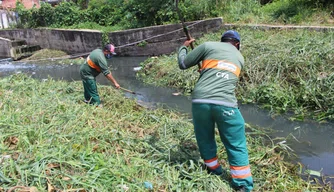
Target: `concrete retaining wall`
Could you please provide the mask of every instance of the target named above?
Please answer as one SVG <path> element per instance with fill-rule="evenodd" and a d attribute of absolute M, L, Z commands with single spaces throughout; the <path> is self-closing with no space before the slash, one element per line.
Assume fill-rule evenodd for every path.
<path fill-rule="evenodd" d="M 141 28 L 114 32 L 108 34 L 110 41 L 114 43 L 116 47 L 116 52 L 121 56 L 149 56 L 165 54 L 169 54 L 173 51 L 186 39 L 181 24 L 176 24 L 172 25 L 165 25 Z M 79 54 L 88 53 L 94 49 L 102 46 L 103 34 L 102 32 L 93 30 L 76 30 L 54 29 L 17 29 L 15 30 L 0 30 L 0 37 L 12 39 L 16 39 L 25 40 L 28 45 L 38 45 L 42 48 L 61 50 L 66 52 L 69 54 Z M 186 24 L 191 35 L 195 38 L 199 37 L 206 33 L 214 32 L 220 29 L 222 25 L 222 18 L 213 18 L 215 19 L 187 22 Z M 2 46 L 2 41 L 0 41 L 0 51 Z M 1 54 L 0 57 L 4 57 Z"/>
<path fill-rule="evenodd" d="M 10 58 L 13 60 L 17 60 L 22 58 L 31 56 L 33 54 L 37 51 L 41 49 L 39 45 L 34 45 L 30 46 L 28 45 L 27 44 L 25 40 L 16 40 L 4 38 L 0 37 L 0 54 L 1 58 Z"/>
<path fill-rule="evenodd" d="M 3 58 L 11 57 L 11 54 L 10 49 L 12 48 L 12 44 L 10 39 L 5 38 L 1 38 L 0 36 L 0 57 Z"/>
<path fill-rule="evenodd" d="M 87 52 L 101 46 L 102 38 L 102 33 L 99 31 L 85 31 L 73 30 L 51 29 L 16 29 L 14 30 L 0 30 L 0 37 L 13 39 L 18 40 L 25 40 L 28 45 L 38 45 L 42 48 L 62 50 L 70 54 Z"/>
<path fill-rule="evenodd" d="M 156 26 L 136 29 L 110 33 L 108 38 L 116 45 L 116 51 L 123 55 L 132 55 L 130 56 L 139 55 L 150 55 L 150 56 L 154 55 L 169 54 L 177 49 L 186 39 L 186 37 L 181 24 L 175 24 L 171 25 Z M 218 31 L 222 26 L 223 22 L 221 18 L 215 18 L 215 19 L 190 22 L 185 23 L 188 27 L 188 31 L 193 38 L 197 38 L 202 36 L 207 33 L 214 32 Z"/>

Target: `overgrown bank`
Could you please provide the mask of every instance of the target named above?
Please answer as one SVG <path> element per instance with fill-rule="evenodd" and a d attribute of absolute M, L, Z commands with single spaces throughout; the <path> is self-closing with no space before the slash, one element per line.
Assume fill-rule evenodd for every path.
<path fill-rule="evenodd" d="M 237 89 L 237 96 L 242 103 L 256 103 L 277 113 L 292 112 L 294 113 L 293 119 L 302 120 L 306 117 L 315 119 L 319 121 L 334 120 L 334 72 L 334 35 L 333 31 L 325 32 L 318 32 L 303 30 L 270 30 L 248 29 L 236 29 L 241 35 L 242 40 L 241 45 L 241 51 L 244 56 L 246 61 L 244 71 L 241 75 L 240 82 Z M 176 54 L 152 58 L 141 64 L 143 68 L 137 76 L 147 83 L 158 85 L 177 87 L 185 92 L 185 94 L 189 94 L 193 87 L 199 76 L 197 68 L 181 71 L 177 65 Z M 220 33 L 208 34 L 202 38 L 197 40 L 195 45 L 207 41 L 219 41 L 223 29 Z"/>
<path fill-rule="evenodd" d="M 88 1 L 62 1 L 56 6 L 52 6 L 48 3 L 41 3 L 41 8 L 25 9 L 21 1 L 17 1 L 15 12 L 16 11 L 20 19 L 16 28 L 32 28 L 43 27 L 60 28 L 83 29 L 97 29 L 107 32 L 125 29 L 167 24 L 180 22 L 178 16 L 175 10 L 175 0 L 115 0 L 111 1 L 105 0 L 92 0 Z M 231 0 L 183 0 L 178 2 L 180 11 L 186 21 L 192 21 L 218 17 L 222 17 L 226 23 L 262 23 L 312 25 L 325 25 L 329 26 L 334 24 L 334 4 L 332 0 Z"/>
<path fill-rule="evenodd" d="M 187 118 L 178 113 L 162 109 L 148 110 L 138 105 L 135 100 L 125 98 L 122 93 L 108 86 L 100 86 L 100 94 L 104 102 L 104 108 L 97 108 L 86 105 L 82 102 L 82 89 L 81 82 L 75 82 L 55 81 L 51 79 L 40 81 L 20 74 L 0 79 L 0 93 L 1 97 L 0 106 L 1 113 L 0 120 L 0 191 L 5 191 L 16 186 L 27 187 L 26 190 L 36 188 L 40 191 L 63 191 L 67 190 L 88 191 L 146 191 L 152 187 L 154 191 L 231 191 L 225 180 L 215 176 L 210 176 L 202 169 L 191 123 Z M 272 143 L 267 148 L 263 137 L 265 133 L 259 129 L 248 126 L 248 134 L 256 137 L 248 137 L 250 160 L 256 185 L 256 191 L 316 191 L 316 186 L 302 180 L 299 176 L 299 167 L 283 161 L 287 155 L 282 144 Z M 219 159 L 226 159 L 226 152 L 219 141 Z M 331 186 L 326 186 L 328 192 Z M 226 168 L 226 163 L 222 162 Z"/>

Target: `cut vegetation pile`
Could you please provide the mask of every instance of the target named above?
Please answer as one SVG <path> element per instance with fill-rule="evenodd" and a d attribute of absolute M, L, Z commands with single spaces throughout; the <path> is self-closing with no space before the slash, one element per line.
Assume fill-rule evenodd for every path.
<path fill-rule="evenodd" d="M 66 57 L 67 55 L 67 53 L 63 51 L 57 50 L 47 49 L 44 49 L 40 50 L 36 52 L 31 56 L 27 58 L 23 59 L 24 61 L 35 60 L 44 59 L 42 60 L 48 59 L 62 57 Z"/>
<path fill-rule="evenodd" d="M 51 60 L 53 64 L 82 64 L 83 62 L 83 58 L 81 57 L 79 57 L 75 59 L 69 59 L 73 56 L 68 55 L 66 52 L 60 50 L 48 49 L 42 49 L 38 51 L 37 51 L 31 56 L 23 59 L 18 62 L 22 62 L 21 61 L 27 62 L 31 62 L 41 64 L 46 63 L 44 64 L 49 64 Z"/>
<path fill-rule="evenodd" d="M 191 122 L 184 116 L 176 112 L 163 109 L 148 110 L 138 105 L 135 100 L 125 98 L 120 91 L 114 89 L 109 86 L 100 86 L 100 94 L 104 102 L 104 108 L 98 108 L 84 104 L 82 100 L 82 82 L 75 82 L 55 81 L 51 79 L 40 81 L 21 74 L 17 74 L 0 79 L 0 154 L 0 191 L 10 190 L 16 187 L 24 190 L 55 191 L 144 191 L 152 189 L 156 191 L 231 191 L 226 181 L 220 177 L 208 175 L 201 167 L 201 162 L 195 141 Z M 255 191 L 315 191 L 317 185 L 312 185 L 304 181 L 298 176 L 299 167 L 288 163 L 283 160 L 287 154 L 282 144 L 273 143 L 266 147 L 264 141 L 265 133 L 259 129 L 248 126 L 248 134 L 255 137 L 248 137 L 250 160 L 255 182 Z M 226 152 L 219 141 L 219 156 L 221 160 L 226 159 Z M 227 168 L 226 161 L 221 163 Z"/>

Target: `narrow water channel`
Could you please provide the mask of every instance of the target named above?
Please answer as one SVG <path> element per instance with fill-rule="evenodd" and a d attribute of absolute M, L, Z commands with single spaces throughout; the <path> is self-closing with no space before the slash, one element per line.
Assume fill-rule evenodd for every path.
<path fill-rule="evenodd" d="M 268 111 L 260 109 L 254 105 L 240 105 L 240 109 L 245 119 L 246 123 L 275 130 L 274 136 L 289 138 L 286 144 L 298 155 L 299 161 L 308 169 L 320 172 L 323 176 L 332 176 L 331 182 L 334 183 L 334 123 L 321 124 L 309 121 L 305 122 L 294 122 L 283 116 L 272 117 Z M 146 85 L 135 78 L 136 73 L 135 68 L 139 66 L 139 63 L 145 60 L 145 57 L 116 57 L 111 60 L 111 67 L 113 71 L 113 75 L 121 86 L 140 94 L 136 95 L 125 93 L 126 97 L 136 97 L 137 101 L 154 108 L 157 105 L 164 105 L 168 107 L 176 108 L 182 112 L 190 114 L 191 108 L 191 103 L 188 97 L 180 96 L 174 96 L 175 89 Z M 51 77 L 57 80 L 76 81 L 80 81 L 79 69 L 79 65 L 65 65 L 45 64 L 41 65 L 36 63 L 34 64 L 22 63 L 0 62 L 0 78 L 15 73 L 20 72 L 30 74 L 33 78 L 44 79 Z M 97 79 L 99 84 L 107 85 L 111 84 L 101 75 Z"/>

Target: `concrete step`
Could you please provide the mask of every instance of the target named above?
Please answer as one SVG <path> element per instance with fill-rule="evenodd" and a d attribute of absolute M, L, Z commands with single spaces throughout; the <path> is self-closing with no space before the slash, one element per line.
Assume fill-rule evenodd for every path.
<path fill-rule="evenodd" d="M 22 46 L 27 45 L 26 41 L 24 40 L 11 40 L 11 45 L 14 47 L 18 46 Z"/>
<path fill-rule="evenodd" d="M 32 46 L 25 45 L 21 45 L 23 46 L 18 46 L 12 47 L 10 51 L 11 55 L 11 58 L 13 58 L 13 60 L 18 60 L 23 58 L 28 57 L 32 55 L 37 51 L 41 49 L 42 48 L 38 45 L 30 45 Z"/>
<path fill-rule="evenodd" d="M 27 45 L 27 42 L 24 40 L 15 39 L 11 39 L 0 37 L 0 57 L 9 57 L 13 59 L 14 60 L 18 60 L 23 58 L 28 57 L 32 55 L 37 51 L 41 49 L 42 48 L 38 45 Z"/>

